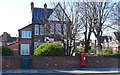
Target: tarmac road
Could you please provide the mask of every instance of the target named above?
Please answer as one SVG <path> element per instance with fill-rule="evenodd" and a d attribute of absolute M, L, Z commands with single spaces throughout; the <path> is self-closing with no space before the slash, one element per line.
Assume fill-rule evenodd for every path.
<path fill-rule="evenodd" d="M 76 73 L 75 74 L 73 73 L 30 73 L 32 74 L 28 73 L 6 73 L 1 75 L 120 75 L 120 74 L 116 73 L 83 73 L 85 74 L 82 73 L 78 73 L 80 74 Z"/>
<path fill-rule="evenodd" d="M 86 68 L 84 69 L 5 69 L 1 70 L 1 72 L 2 74 L 0 75 L 120 75 L 120 68 Z"/>

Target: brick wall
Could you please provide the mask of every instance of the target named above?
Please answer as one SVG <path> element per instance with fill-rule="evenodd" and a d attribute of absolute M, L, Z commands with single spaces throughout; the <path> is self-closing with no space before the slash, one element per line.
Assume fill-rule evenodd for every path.
<path fill-rule="evenodd" d="M 88 57 L 87 58 L 87 67 L 92 68 L 100 68 L 105 67 L 103 68 L 116 67 L 120 67 L 120 64 L 119 66 L 120 62 L 120 60 L 119 62 L 120 58 L 116 58 L 104 57 L 90 56 Z"/>
<path fill-rule="evenodd" d="M 2 61 L 2 68 L 7 68 L 5 69 L 14 68 L 21 68 L 22 62 L 21 64 L 21 59 L 24 58 L 29 58 L 30 62 L 30 68 L 80 68 L 80 57 L 75 56 L 77 57 L 69 56 L 3 56 Z"/>
<path fill-rule="evenodd" d="M 3 56 L 2 59 L 2 68 L 5 69 L 3 68 L 8 69 L 20 68 L 21 66 L 21 57 L 11 56 Z"/>
<path fill-rule="evenodd" d="M 21 59 L 24 58 L 29 58 L 30 60 L 30 68 L 79 68 L 81 67 L 80 63 L 81 64 L 80 56 L 74 56 L 76 57 L 70 56 L 3 56 L 2 59 L 2 68 L 10 69 L 11 67 L 11 69 L 18 68 L 22 68 L 21 66 L 22 64 Z M 118 61 L 120 58 L 119 59 L 115 58 L 100 57 L 90 56 L 88 57 L 87 58 L 87 68 L 95 68 L 99 67 L 97 68 L 104 67 L 117 67 L 119 66 L 120 68 L 120 65 L 118 65 L 119 61 Z"/>

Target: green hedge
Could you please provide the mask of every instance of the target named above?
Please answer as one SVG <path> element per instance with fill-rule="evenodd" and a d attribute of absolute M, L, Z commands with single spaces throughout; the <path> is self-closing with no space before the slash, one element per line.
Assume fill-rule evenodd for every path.
<path fill-rule="evenodd" d="M 112 51 L 109 49 L 102 49 L 104 55 L 105 54 L 111 54 Z"/>
<path fill-rule="evenodd" d="M 4 46 L 1 46 L 0 49 L 2 49 L 2 56 L 12 56 L 13 55 L 13 51 L 9 48 Z"/>
<path fill-rule="evenodd" d="M 34 50 L 34 56 L 64 56 L 64 49 L 62 45 L 56 42 L 51 42 L 53 43 L 45 43 L 40 46 Z"/>

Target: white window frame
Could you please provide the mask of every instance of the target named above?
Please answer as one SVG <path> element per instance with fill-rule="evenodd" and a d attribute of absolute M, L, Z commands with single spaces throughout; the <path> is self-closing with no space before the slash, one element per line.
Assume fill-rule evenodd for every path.
<path fill-rule="evenodd" d="M 21 48 L 20 50 L 20 54 L 23 55 L 30 55 L 30 44 L 21 44 L 20 47 L 21 45 L 20 49 Z M 27 50 L 26 53 L 23 51 Z"/>
<path fill-rule="evenodd" d="M 67 25 L 65 24 L 63 24 L 63 30 L 65 36 L 67 33 Z"/>
<path fill-rule="evenodd" d="M 61 24 L 56 24 L 56 34 L 60 34 L 61 32 Z M 59 29 L 59 27 L 60 27 L 60 28 Z"/>
<path fill-rule="evenodd" d="M 22 31 L 22 38 L 31 38 L 31 31 Z"/>
<path fill-rule="evenodd" d="M 55 28 L 53 23 L 51 23 L 50 26 L 50 34 L 54 34 L 54 28 Z"/>
<path fill-rule="evenodd" d="M 35 32 L 34 30 L 35 34 L 35 35 L 39 35 L 39 25 L 35 25 Z"/>
<path fill-rule="evenodd" d="M 43 44 L 43 42 L 42 42 L 34 42 L 34 49 L 39 48 L 37 47 Z"/>
<path fill-rule="evenodd" d="M 40 35 L 44 35 L 45 29 L 44 25 L 40 25 Z"/>

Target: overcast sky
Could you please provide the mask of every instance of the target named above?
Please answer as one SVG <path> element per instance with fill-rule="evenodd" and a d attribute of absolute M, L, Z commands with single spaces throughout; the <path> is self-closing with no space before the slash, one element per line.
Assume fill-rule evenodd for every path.
<path fill-rule="evenodd" d="M 34 2 L 34 6 L 37 7 L 43 8 L 43 4 L 46 3 L 48 4 L 48 7 L 49 7 L 49 2 L 46 2 L 49 0 L 1 0 L 0 3 L 0 36 L 3 32 L 7 32 L 11 34 L 11 36 L 15 36 L 17 35 L 18 37 L 18 29 L 19 29 L 29 24 L 30 22 L 31 24 L 31 12 L 30 8 L 31 10 L 30 3 L 33 2 Z"/>
<path fill-rule="evenodd" d="M 10 36 L 18 36 L 18 29 L 20 29 L 25 26 L 29 25 L 30 22 L 31 24 L 31 16 L 30 3 L 33 2 L 34 2 L 34 6 L 37 7 L 43 8 L 43 4 L 46 3 L 47 3 L 49 9 L 50 7 L 50 1 L 62 1 L 60 0 L 1 0 L 0 3 L 0 35 L 4 32 L 8 32 L 8 33 L 12 35 Z"/>

